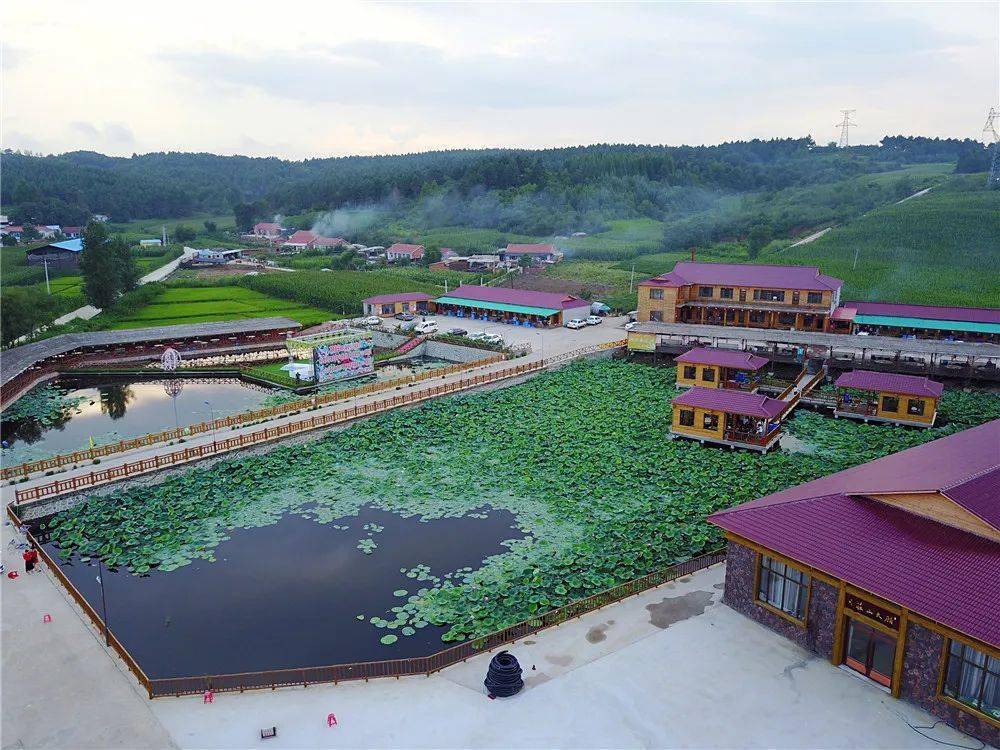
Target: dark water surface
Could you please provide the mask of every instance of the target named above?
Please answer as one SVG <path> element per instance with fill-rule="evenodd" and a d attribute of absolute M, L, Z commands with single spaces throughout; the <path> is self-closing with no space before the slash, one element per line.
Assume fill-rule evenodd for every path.
<path fill-rule="evenodd" d="M 8 465 L 87 448 L 92 436 L 98 445 L 191 424 L 256 408 L 274 391 L 233 378 L 152 380 L 113 378 L 104 380 L 89 378 L 62 378 L 55 382 L 69 398 L 82 400 L 65 418 L 47 426 L 33 419 L 1 422 L 0 431 L 10 447 L 3 451 L 4 464 Z M 170 392 L 178 392 L 175 400 Z"/>
<path fill-rule="evenodd" d="M 486 518 L 451 518 L 422 522 L 365 506 L 358 516 L 335 520 L 347 531 L 290 514 L 271 526 L 249 530 L 235 529 L 215 551 L 216 562 L 197 561 L 171 572 L 153 571 L 147 576 L 135 576 L 125 570 L 104 573 L 109 626 L 151 679 L 303 667 L 419 656 L 433 653 L 451 645 L 440 640 L 445 628 L 428 625 L 411 636 L 367 622 L 374 615 L 393 620 L 391 607 L 406 604 L 407 597 L 395 597 L 393 591 L 405 588 L 410 596 L 433 584 L 407 577 L 399 569 L 423 564 L 444 581 L 445 574 L 466 566 L 478 569 L 484 558 L 507 550 L 500 542 L 522 536 L 511 513 L 485 508 Z M 64 572 L 100 615 L 102 610 L 97 562 L 60 562 Z M 371 555 L 357 549 L 358 540 L 372 538 L 379 546 Z M 363 526 L 368 522 L 385 528 L 369 537 Z M 381 645 L 381 636 L 398 635 L 396 644 Z M 46 547 L 55 560 L 59 550 L 50 543 Z"/>

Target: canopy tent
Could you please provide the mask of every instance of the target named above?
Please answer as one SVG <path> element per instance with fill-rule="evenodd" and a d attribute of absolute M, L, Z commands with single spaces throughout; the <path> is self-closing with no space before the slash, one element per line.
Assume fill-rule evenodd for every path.
<path fill-rule="evenodd" d="M 539 316 L 548 317 L 559 313 L 559 309 L 528 306 L 496 302 L 476 300 L 446 296 L 436 298 L 436 304 L 449 304 L 464 307 Z"/>
<path fill-rule="evenodd" d="M 855 318 L 855 323 L 861 325 L 873 325 L 900 328 L 917 328 L 937 330 L 958 331 L 993 334 L 1000 334 L 1000 324 L 980 322 L 938 320 L 921 318 L 858 314 Z"/>

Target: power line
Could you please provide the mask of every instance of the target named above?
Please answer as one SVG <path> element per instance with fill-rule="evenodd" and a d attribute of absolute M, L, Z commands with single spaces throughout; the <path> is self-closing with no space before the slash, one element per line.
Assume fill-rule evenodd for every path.
<path fill-rule="evenodd" d="M 838 148 L 849 148 L 849 128 L 857 125 L 850 120 L 851 116 L 857 110 L 851 109 L 845 109 L 841 111 L 843 115 L 843 120 L 835 125 L 835 127 L 840 127 L 841 130 L 838 144 Z"/>
<path fill-rule="evenodd" d="M 987 115 L 987 119 L 982 131 L 987 150 L 992 152 L 990 162 L 990 167 L 987 180 L 987 187 L 1000 187 L 1000 135 L 997 131 L 996 124 L 1000 117 L 1000 112 L 995 107 L 991 107 Z"/>

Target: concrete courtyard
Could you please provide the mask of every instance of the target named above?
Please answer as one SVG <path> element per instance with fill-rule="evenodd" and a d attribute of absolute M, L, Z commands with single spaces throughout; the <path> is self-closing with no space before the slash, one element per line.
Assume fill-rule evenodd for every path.
<path fill-rule="evenodd" d="M 489 653 L 432 676 L 218 695 L 210 706 L 197 696 L 150 700 L 46 570 L 3 582 L 3 631 L 2 748 L 629 748 L 633 747 L 928 748 L 941 746 L 907 726 L 930 727 L 935 719 L 744 618 L 720 603 L 724 568 L 720 565 L 554 628 L 508 647 L 524 667 L 526 688 L 515 698 L 489 700 L 482 685 Z M 974 750 L 979 744 L 940 723 L 925 735 Z M 21 567 L 13 527 L 4 525 L 4 558 L 9 570 Z M 276 738 L 261 740 L 260 729 L 277 727 Z M 327 727 L 329 713 L 336 714 L 337 726 Z"/>

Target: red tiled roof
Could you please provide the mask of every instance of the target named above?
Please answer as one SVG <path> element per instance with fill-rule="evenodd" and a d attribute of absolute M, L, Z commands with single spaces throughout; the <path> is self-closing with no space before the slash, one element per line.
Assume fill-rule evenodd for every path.
<path fill-rule="evenodd" d="M 766 358 L 745 352 L 710 348 L 695 348 L 675 358 L 676 362 L 713 365 L 736 369 L 755 371 L 765 367 L 770 361 Z"/>
<path fill-rule="evenodd" d="M 328 237 L 317 235 L 316 234 L 314 244 L 323 247 L 332 247 L 348 243 L 345 239 L 338 237 Z"/>
<path fill-rule="evenodd" d="M 557 252 L 556 247 L 552 244 L 508 244 L 505 252 L 508 254 L 553 254 Z"/>
<path fill-rule="evenodd" d="M 281 228 L 279 223 L 274 223 L 264 222 L 260 222 L 254 225 L 254 231 L 270 231 L 279 232 Z"/>
<path fill-rule="evenodd" d="M 311 244 L 317 239 L 317 235 L 308 230 L 296 230 L 285 242 L 285 244 Z"/>
<path fill-rule="evenodd" d="M 399 302 L 426 301 L 433 299 L 431 295 L 420 292 L 409 292 L 407 293 L 387 294 L 370 297 L 363 300 L 364 304 L 389 304 Z"/>
<path fill-rule="evenodd" d="M 831 291 L 840 288 L 843 282 L 839 279 L 821 274 L 818 268 L 809 266 L 790 266 L 710 263 L 679 261 L 671 272 L 644 281 L 639 285 L 652 286 L 683 286 L 695 284 L 741 286 L 745 287 Z"/>
<path fill-rule="evenodd" d="M 996 529 L 1000 530 L 1000 467 L 995 467 L 982 473 L 978 476 L 941 489 L 942 493 L 961 507 L 985 521 Z M 1000 447 L 995 446 L 1000 453 Z"/>
<path fill-rule="evenodd" d="M 845 302 L 844 306 L 856 309 L 859 314 L 919 318 L 935 320 L 973 322 L 1000 324 L 1000 309 L 994 308 L 947 307 L 941 306 L 898 304 L 894 303 L 867 302 Z"/>
<path fill-rule="evenodd" d="M 895 393 L 936 398 L 940 398 L 944 385 L 924 377 L 911 375 L 886 373 L 862 370 L 854 370 L 840 375 L 835 382 L 836 387 L 851 388 L 863 390 Z"/>
<path fill-rule="evenodd" d="M 772 419 L 780 415 L 787 406 L 785 402 L 762 395 L 733 390 L 698 387 L 694 387 L 672 400 L 673 404 L 695 407 L 761 418 Z"/>
<path fill-rule="evenodd" d="M 762 506 L 751 503 L 711 515 L 710 520 L 722 528 L 863 589 L 992 646 L 1000 648 L 1000 544 L 962 530 L 862 497 L 852 497 L 839 493 Z"/>
<path fill-rule="evenodd" d="M 472 301 L 479 301 L 510 304 L 561 310 L 585 307 L 589 307 L 590 303 L 580 298 L 570 295 L 500 287 L 487 287 L 463 285 L 443 296 L 463 298 Z"/>
<path fill-rule="evenodd" d="M 844 321 L 853 320 L 856 316 L 858 311 L 854 308 L 841 306 L 835 309 L 831 316 L 831 320 L 846 320 Z"/>

